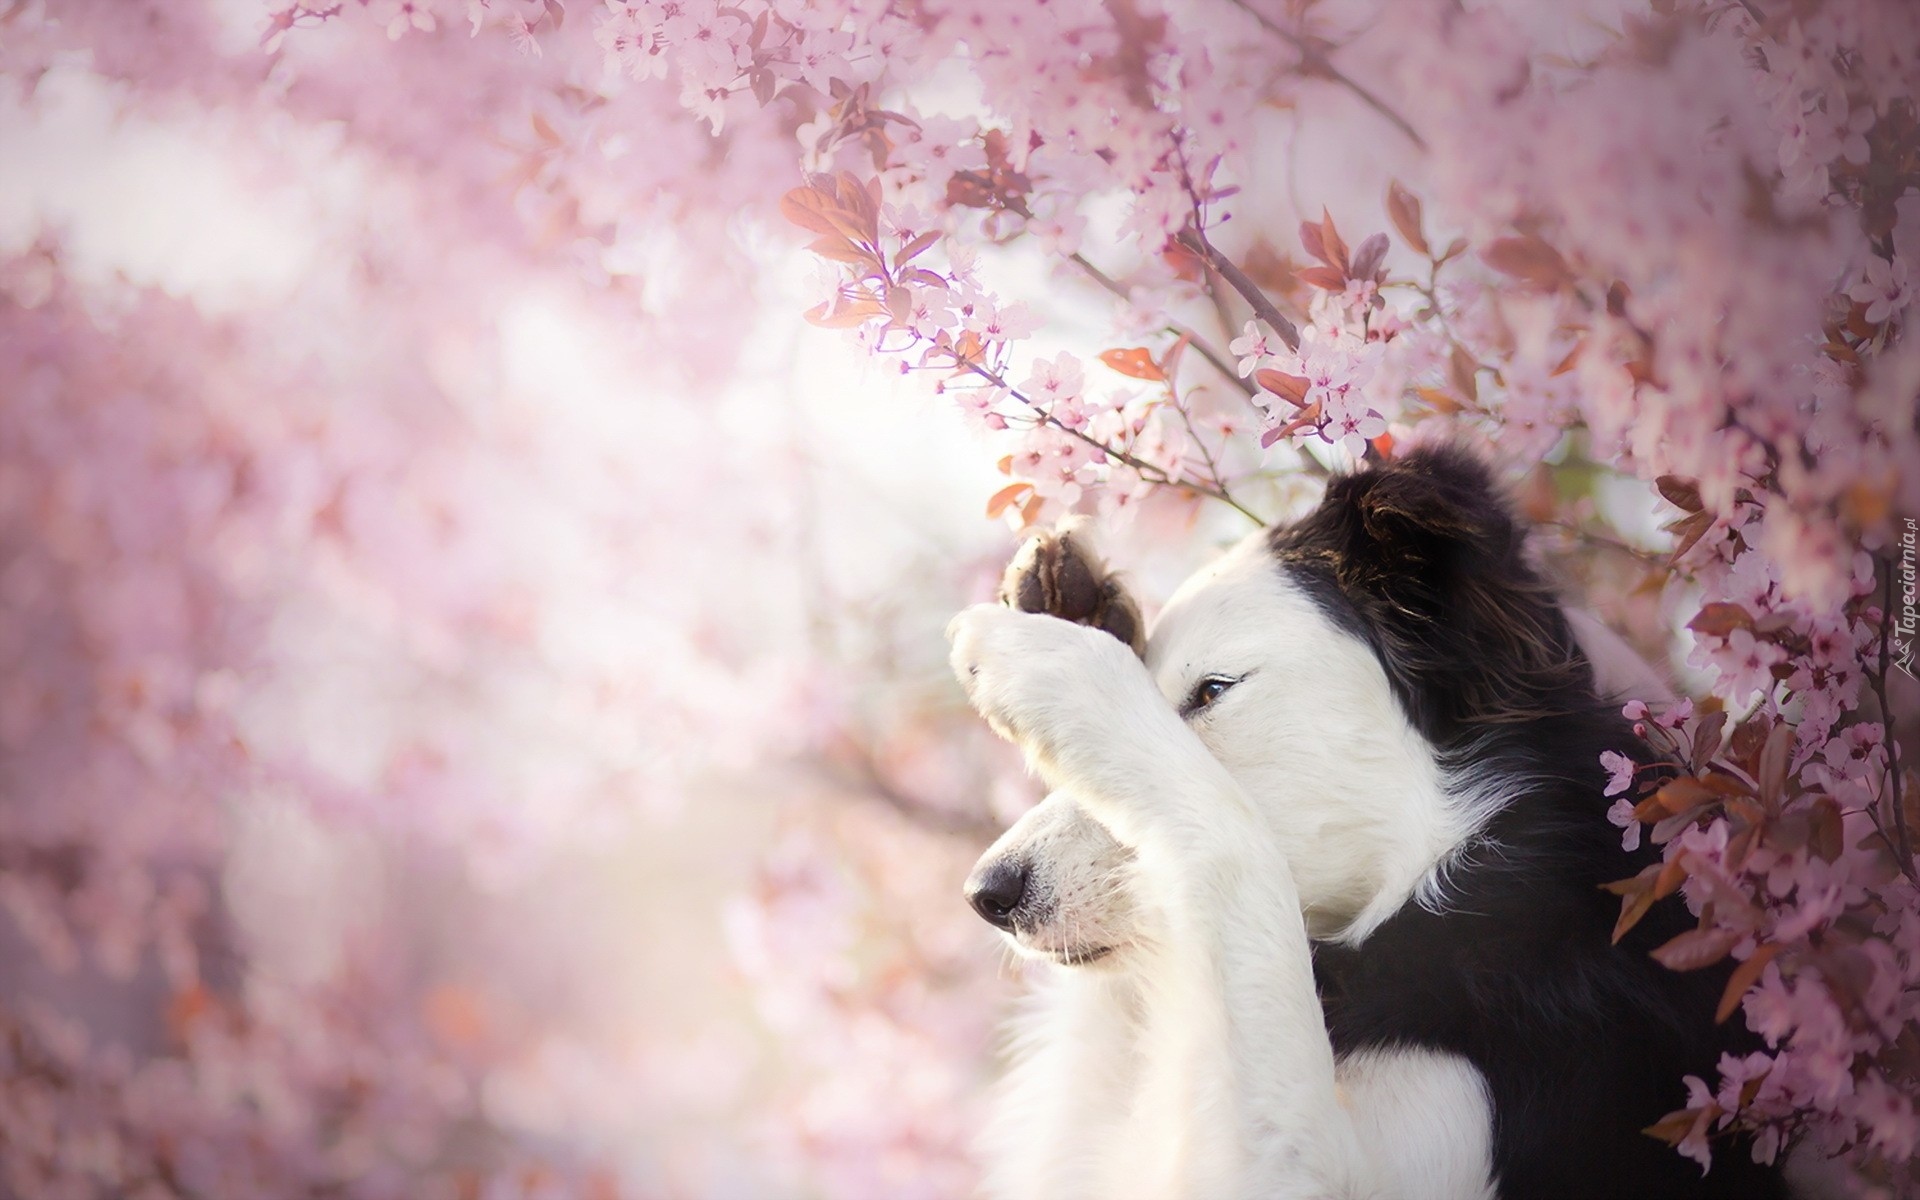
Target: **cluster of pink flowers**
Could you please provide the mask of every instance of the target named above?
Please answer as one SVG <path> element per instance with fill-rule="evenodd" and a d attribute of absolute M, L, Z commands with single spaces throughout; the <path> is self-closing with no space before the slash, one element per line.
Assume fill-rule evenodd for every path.
<path fill-rule="evenodd" d="M 325 318 L 371 339 L 350 371 L 281 345 L 300 304 L 211 324 L 147 293 L 87 301 L 57 240 L 7 261 L 0 354 L 24 385 L 0 488 L 6 530 L 34 551 L 8 570 L 0 738 L 15 751 L 0 828 L 0 910 L 48 970 L 91 960 L 158 1016 L 156 1041 L 128 1062 L 0 992 L 8 1189 L 87 1196 L 116 1171 L 158 1196 L 200 1187 L 228 1152 L 282 1189 L 355 1176 L 376 1196 L 409 1172 L 459 1196 L 740 1186 L 720 1165 L 620 1178 L 502 1131 L 519 1078 L 489 1038 L 500 995 L 397 971 L 405 952 L 368 931 L 321 986 L 289 992 L 204 967 L 235 827 L 223 798 L 268 789 L 356 830 L 403 830 L 496 880 L 536 868 L 554 842 L 674 799 L 689 777 L 748 765 L 687 749 L 712 740 L 822 772 L 782 806 L 783 833 L 724 922 L 763 1029 L 784 1048 L 763 1129 L 786 1185 L 841 1196 L 959 1195 L 995 993 L 950 888 L 930 888 L 1009 807 L 1008 763 L 972 774 L 957 761 L 953 699 L 896 679 L 891 718 L 805 696 L 832 667 L 737 642 L 700 598 L 654 589 L 738 525 L 762 540 L 788 535 L 760 512 L 719 509 L 664 536 L 634 508 L 622 459 L 554 416 L 420 401 L 469 391 L 490 306 L 555 288 L 629 332 L 650 376 L 714 392 L 792 313 L 763 310 L 796 230 L 821 263 L 810 316 L 959 406 L 1006 479 L 986 508 L 1020 526 L 1069 512 L 1281 517 L 1301 478 L 1429 436 L 1474 439 L 1510 474 L 1553 559 L 1648 652 L 1683 661 L 1690 702 L 1636 701 L 1654 762 L 1605 761 L 1623 840 L 1664 846 L 1664 865 L 1621 885 L 1624 915 L 1679 892 L 1702 923 L 1662 955 L 1675 970 L 1735 963 L 1727 1001 L 1767 1047 L 1674 1087 L 1675 1113 L 1655 1130 L 1704 1164 L 1727 1129 L 1842 1156 L 1892 1194 L 1913 1181 L 1920 935 L 1913 679 L 1897 666 L 1901 521 L 1920 516 L 1920 356 L 1910 330 L 1920 270 L 1920 10 L 1896 0 L 1689 0 L 1586 22 L 1546 3 L 1068 0 L 903 6 L 868 0 L 264 0 L 253 25 L 213 0 L 73 0 L 1 14 L 0 76 L 25 97 L 79 62 L 141 112 L 223 111 L 248 151 L 281 162 L 289 129 L 324 130 L 368 179 L 373 215 L 353 221 Z M 317 595 L 367 629 L 415 689 L 467 668 L 492 681 L 545 654 L 561 763 L 518 775 L 490 761 L 487 720 L 395 736 L 353 780 L 247 725 L 286 671 L 284 613 Z M 726 431 L 654 415 L 629 446 L 663 506 L 765 486 L 782 445 L 761 414 L 733 414 Z M 632 1088 L 547 1028 L 537 1059 L 606 1111 Z M 526 513 L 551 501 L 590 552 L 582 563 L 527 530 Z M 605 651 L 579 632 L 614 624 L 602 596 L 655 635 Z M 460 1157 L 481 1124 L 499 1161 Z M 805 643 L 795 617 L 765 636 Z"/>

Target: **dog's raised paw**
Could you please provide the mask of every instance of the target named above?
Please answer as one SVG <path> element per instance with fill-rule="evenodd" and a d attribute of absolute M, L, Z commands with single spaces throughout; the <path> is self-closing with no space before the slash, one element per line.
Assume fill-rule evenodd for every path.
<path fill-rule="evenodd" d="M 1066 725 L 1096 723 L 1122 672 L 1142 670 L 1125 648 L 1100 632 L 1050 616 L 1019 611 L 1000 604 L 979 604 L 964 610 L 949 623 L 950 665 L 976 710 L 1003 736 L 1031 750 L 1043 752 L 1067 734 Z"/>
<path fill-rule="evenodd" d="M 1039 533 L 1025 543 L 1009 565 L 1003 577 L 999 596 L 1004 604 L 1023 612 L 1048 615 L 1107 632 L 1140 656 L 1145 656 L 1145 626 L 1136 603 L 1094 550 L 1083 520 L 1071 517 L 1052 530 Z"/>

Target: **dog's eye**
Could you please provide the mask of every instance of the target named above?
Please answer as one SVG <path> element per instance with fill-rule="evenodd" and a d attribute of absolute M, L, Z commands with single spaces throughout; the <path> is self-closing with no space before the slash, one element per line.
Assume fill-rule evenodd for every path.
<path fill-rule="evenodd" d="M 1190 716 L 1208 707 L 1235 685 L 1241 682 L 1241 678 L 1221 675 L 1211 675 L 1202 679 L 1196 684 L 1181 708 L 1182 716 Z"/>

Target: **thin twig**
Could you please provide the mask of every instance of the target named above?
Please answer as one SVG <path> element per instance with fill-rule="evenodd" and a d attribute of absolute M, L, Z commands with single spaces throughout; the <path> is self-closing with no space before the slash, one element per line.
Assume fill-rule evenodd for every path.
<path fill-rule="evenodd" d="M 1164 331 L 1181 340 L 1193 349 L 1224 378 L 1249 399 L 1258 394 L 1259 388 L 1252 380 L 1245 378 L 1210 344 L 1195 331 L 1170 320 L 1164 327 Z M 1189 408 L 1179 399 L 1176 382 L 1169 377 L 1166 382 L 1175 408 L 1187 432 L 1200 452 L 1212 481 L 1224 495 L 1226 486 L 1216 463 L 1199 431 L 1195 428 Z M 1078 251 L 1068 258 L 1097 283 L 1121 300 L 1128 301 L 1130 297 L 1125 287 L 1088 260 Z"/>
<path fill-rule="evenodd" d="M 1198 450 L 1207 469 L 1208 476 L 1224 493 L 1226 486 L 1215 459 L 1208 449 L 1204 439 L 1194 425 L 1188 405 L 1182 401 L 1176 383 L 1170 377 L 1167 381 L 1169 399 L 1178 414 L 1187 433 Z"/>
<path fill-rule="evenodd" d="M 1301 55 L 1301 67 L 1345 88 L 1392 124 L 1422 151 L 1428 149 L 1425 141 L 1407 120 L 1369 89 L 1334 66 L 1320 47 L 1301 35 L 1282 26 L 1243 0 L 1227 0 L 1235 7 L 1250 15 L 1265 29 L 1289 44 Z"/>
<path fill-rule="evenodd" d="M 1182 246 L 1199 257 L 1249 303 L 1257 316 L 1278 334 L 1290 349 L 1298 351 L 1300 339 L 1297 327 L 1281 313 L 1255 282 L 1228 258 L 1212 245 L 1198 225 L 1190 225 L 1175 238 Z"/>
<path fill-rule="evenodd" d="M 1248 380 L 1241 378 L 1235 369 L 1227 363 L 1216 349 L 1195 331 L 1170 320 L 1164 328 L 1177 338 L 1183 338 L 1211 365 L 1249 397 L 1257 393 L 1257 387 Z M 1122 301 L 1130 301 L 1130 294 L 1126 288 L 1076 251 L 1068 260 L 1079 267 L 1096 283 Z"/>
<path fill-rule="evenodd" d="M 1250 379 L 1242 377 L 1232 365 L 1220 356 L 1214 348 L 1194 335 L 1192 331 L 1170 322 L 1165 331 L 1180 337 L 1185 337 L 1190 345 L 1218 372 L 1249 397 L 1258 394 L 1258 387 Z"/>
<path fill-rule="evenodd" d="M 1577 540 L 1599 548 L 1611 550 L 1631 557 L 1649 566 L 1665 567 L 1669 564 L 1666 555 L 1634 545 L 1622 539 L 1595 530 L 1587 529 L 1568 521 L 1552 520 L 1539 523 L 1548 527 L 1558 529 Z"/>
<path fill-rule="evenodd" d="M 1012 397 L 1033 411 L 1039 420 L 1076 438 L 1138 472 L 1151 483 L 1173 487 L 1221 501 L 1257 524 L 1263 526 L 1267 523 L 1232 497 L 1222 484 L 1214 486 L 1180 475 L 1176 476 L 1163 468 L 1103 442 L 1062 422 L 1048 410 L 1010 385 L 1001 375 L 977 361 L 947 351 L 957 365 L 1005 391 Z"/>

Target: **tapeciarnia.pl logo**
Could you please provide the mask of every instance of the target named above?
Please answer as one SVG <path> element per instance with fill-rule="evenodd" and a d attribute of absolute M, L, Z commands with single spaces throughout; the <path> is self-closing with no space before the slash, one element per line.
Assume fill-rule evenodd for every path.
<path fill-rule="evenodd" d="M 1893 641 L 1897 655 L 1896 666 L 1914 679 L 1914 659 L 1916 643 L 1916 626 L 1920 624 L 1920 614 L 1916 610 L 1916 518 L 1904 519 L 1904 528 L 1900 541 L 1900 557 L 1896 572 L 1899 584 L 1900 601 L 1897 613 L 1893 615 Z"/>

